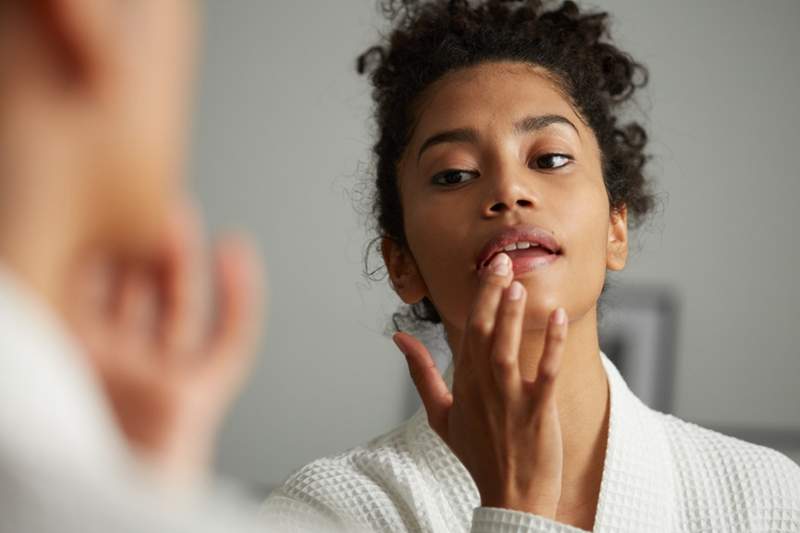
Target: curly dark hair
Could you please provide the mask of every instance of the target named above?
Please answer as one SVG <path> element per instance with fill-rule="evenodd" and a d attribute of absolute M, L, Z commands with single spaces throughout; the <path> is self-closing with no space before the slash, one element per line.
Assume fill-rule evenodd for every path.
<path fill-rule="evenodd" d="M 397 180 L 397 166 L 408 144 L 415 119 L 414 106 L 421 94 L 447 73 L 491 61 L 515 61 L 543 68 L 551 76 L 595 134 L 600 148 L 603 176 L 611 209 L 626 208 L 632 225 L 638 225 L 654 206 L 654 199 L 643 171 L 648 158 L 644 151 L 647 140 L 646 131 L 636 122 L 619 124 L 619 115 L 636 90 L 647 83 L 648 70 L 610 42 L 608 13 L 582 11 L 574 1 L 565 1 L 558 7 L 544 0 L 385 0 L 379 4 L 393 27 L 382 41 L 358 57 L 357 69 L 360 74 L 369 74 L 373 89 L 374 117 L 378 130 L 378 139 L 373 148 L 376 166 L 375 186 L 371 209 L 378 236 L 367 249 L 367 275 L 373 277 L 379 269 L 371 270 L 368 265 L 369 250 L 386 236 L 402 246 L 407 244 Z M 428 298 L 411 307 L 408 317 L 415 321 L 439 323 L 442 319 Z"/>

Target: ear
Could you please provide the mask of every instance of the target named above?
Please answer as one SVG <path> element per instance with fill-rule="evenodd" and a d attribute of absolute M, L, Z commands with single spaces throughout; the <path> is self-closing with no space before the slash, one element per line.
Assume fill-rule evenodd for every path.
<path fill-rule="evenodd" d="M 620 271 L 625 267 L 628 254 L 628 240 L 627 209 L 625 205 L 620 208 L 611 210 L 608 234 L 607 259 L 607 269 L 615 271 Z"/>
<path fill-rule="evenodd" d="M 33 0 L 35 16 L 60 71 L 71 81 L 90 82 L 96 80 L 108 68 L 112 50 L 114 3 L 102 0 Z"/>
<path fill-rule="evenodd" d="M 390 279 L 392 287 L 405 304 L 414 304 L 420 302 L 427 294 L 427 288 L 419 272 L 416 262 L 406 246 L 400 245 L 397 241 L 385 236 L 381 241 L 381 251 Z"/>

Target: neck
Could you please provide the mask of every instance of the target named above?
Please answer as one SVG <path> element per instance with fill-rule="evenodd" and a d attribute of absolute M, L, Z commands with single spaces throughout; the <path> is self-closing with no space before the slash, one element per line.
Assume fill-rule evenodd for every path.
<path fill-rule="evenodd" d="M 601 481 L 608 433 L 609 401 L 608 381 L 600 356 L 597 323 L 596 306 L 584 315 L 570 320 L 567 340 L 556 385 L 556 398 L 562 435 L 564 464 L 562 478 L 562 494 L 559 513 L 564 506 L 565 512 L 580 511 L 590 507 L 589 514 L 593 516 Z M 544 345 L 545 333 L 544 329 L 530 329 L 523 331 L 520 349 L 520 370 L 525 379 L 533 380 L 536 376 Z M 461 338 L 462 333 L 447 327 L 449 339 Z"/>

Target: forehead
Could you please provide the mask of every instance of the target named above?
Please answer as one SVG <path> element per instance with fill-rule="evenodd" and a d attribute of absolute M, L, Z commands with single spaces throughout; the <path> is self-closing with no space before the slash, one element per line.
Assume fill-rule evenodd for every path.
<path fill-rule="evenodd" d="M 415 109 L 416 121 L 413 138 L 417 138 L 434 130 L 467 127 L 480 129 L 496 126 L 509 126 L 522 117 L 530 115 L 557 114 L 567 117 L 581 130 L 586 129 L 586 125 L 570 103 L 569 98 L 550 73 L 543 68 L 523 63 L 507 62 L 494 62 L 477 65 L 451 72 L 436 82 L 423 93 Z"/>

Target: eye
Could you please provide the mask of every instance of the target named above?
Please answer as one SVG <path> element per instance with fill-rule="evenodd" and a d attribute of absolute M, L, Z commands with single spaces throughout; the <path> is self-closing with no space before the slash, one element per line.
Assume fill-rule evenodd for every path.
<path fill-rule="evenodd" d="M 477 178 L 477 173 L 472 171 L 451 169 L 439 173 L 432 177 L 432 181 L 435 185 L 448 186 L 458 185 L 464 183 L 473 178 Z"/>
<path fill-rule="evenodd" d="M 565 154 L 552 153 L 541 156 L 533 161 L 533 168 L 538 169 L 559 169 L 569 164 L 574 159 L 570 156 Z"/>

